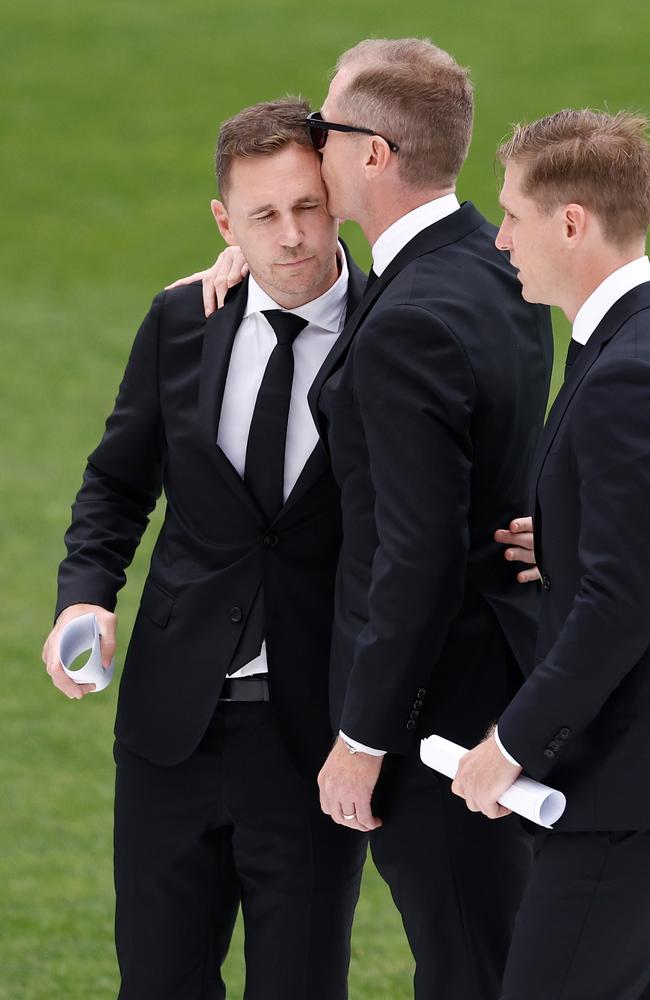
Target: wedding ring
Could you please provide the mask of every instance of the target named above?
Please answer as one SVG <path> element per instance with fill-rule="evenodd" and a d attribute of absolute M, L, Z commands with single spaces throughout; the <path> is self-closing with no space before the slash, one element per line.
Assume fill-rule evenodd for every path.
<path fill-rule="evenodd" d="M 342 814 L 344 819 L 349 821 L 350 820 L 356 819 L 356 812 L 353 812 L 353 813 L 349 815 L 345 814 Z"/>

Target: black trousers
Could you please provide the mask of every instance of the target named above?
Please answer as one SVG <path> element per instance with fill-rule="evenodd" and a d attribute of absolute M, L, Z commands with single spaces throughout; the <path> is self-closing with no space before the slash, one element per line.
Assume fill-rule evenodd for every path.
<path fill-rule="evenodd" d="M 532 872 L 517 920 L 504 980 L 502 1000 L 650 1000 L 650 831 L 629 833 L 551 833 L 537 838 Z"/>
<path fill-rule="evenodd" d="M 158 767 L 116 744 L 115 861 L 117 952 L 122 979 L 119 1000 L 224 1000 L 225 988 L 220 972 L 240 904 L 245 928 L 246 1000 L 346 1000 L 351 928 L 367 843 L 364 836 L 336 825 L 320 811 L 317 786 L 298 774 L 280 739 L 272 707 L 267 703 L 220 703 L 205 737 L 193 755 L 175 767 Z"/>
<path fill-rule="evenodd" d="M 386 758 L 373 804 L 384 825 L 369 836 L 374 862 L 388 885 L 399 910 L 415 961 L 415 1000 L 497 1000 L 515 918 L 529 870 L 531 855 L 531 839 L 515 816 L 493 822 L 468 810 L 463 800 L 450 793 L 451 782 L 422 764 L 416 755 L 406 758 Z"/>

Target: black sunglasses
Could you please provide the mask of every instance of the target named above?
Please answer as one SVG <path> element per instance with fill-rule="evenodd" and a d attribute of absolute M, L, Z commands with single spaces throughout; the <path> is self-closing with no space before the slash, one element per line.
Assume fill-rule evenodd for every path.
<path fill-rule="evenodd" d="M 399 151 L 399 146 L 395 143 L 383 136 L 370 129 L 329 122 L 324 121 L 320 112 L 313 112 L 306 117 L 306 123 L 312 144 L 316 150 L 322 150 L 326 143 L 329 130 L 342 132 L 366 134 L 371 136 L 377 135 L 387 143 L 391 151 L 395 153 Z"/>

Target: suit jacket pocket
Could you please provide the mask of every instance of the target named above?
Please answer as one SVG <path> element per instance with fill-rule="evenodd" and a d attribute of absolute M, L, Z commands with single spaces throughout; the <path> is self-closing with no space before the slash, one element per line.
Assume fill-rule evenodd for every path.
<path fill-rule="evenodd" d="M 147 580 L 142 594 L 140 605 L 141 611 L 152 621 L 161 628 L 165 628 L 168 623 L 175 604 L 175 599 L 151 580 Z"/>

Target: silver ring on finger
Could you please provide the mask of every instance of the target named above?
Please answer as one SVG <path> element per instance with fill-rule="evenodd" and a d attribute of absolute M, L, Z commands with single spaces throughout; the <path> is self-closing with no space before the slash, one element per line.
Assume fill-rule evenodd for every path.
<path fill-rule="evenodd" d="M 342 815 L 344 819 L 348 821 L 356 819 L 356 812 L 351 813 L 353 814 L 347 814 L 343 813 Z"/>

